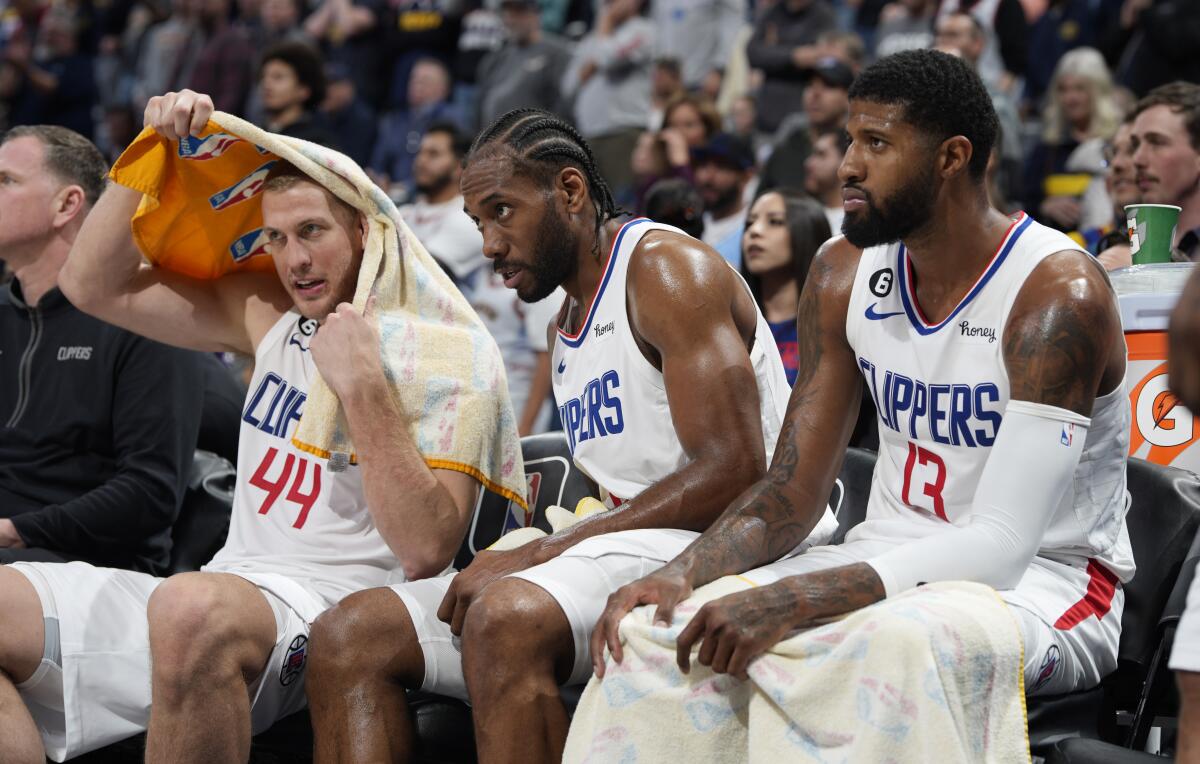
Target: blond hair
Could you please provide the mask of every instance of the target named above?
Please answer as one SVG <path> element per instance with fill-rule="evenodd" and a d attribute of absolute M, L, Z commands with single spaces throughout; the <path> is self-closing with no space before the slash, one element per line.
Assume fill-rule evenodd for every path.
<path fill-rule="evenodd" d="M 1059 144 L 1066 141 L 1070 132 L 1058 98 L 1058 83 L 1063 76 L 1074 76 L 1082 78 L 1087 84 L 1091 102 L 1091 116 L 1084 139 L 1100 138 L 1106 140 L 1110 139 L 1120 124 L 1123 116 L 1116 99 L 1112 77 L 1102 55 L 1095 48 L 1081 47 L 1072 50 L 1063 55 L 1057 65 L 1050 84 L 1043 113 L 1043 141 L 1048 144 Z"/>

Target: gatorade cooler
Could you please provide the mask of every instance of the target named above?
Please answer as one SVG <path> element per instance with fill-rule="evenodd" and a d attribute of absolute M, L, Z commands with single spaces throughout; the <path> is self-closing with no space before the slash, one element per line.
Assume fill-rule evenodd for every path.
<path fill-rule="evenodd" d="M 1128 350 L 1126 381 L 1132 409 L 1132 428 L 1129 455 L 1157 463 L 1200 472 L 1200 424 L 1189 410 L 1182 406 L 1167 387 L 1167 332 L 1169 316 L 1194 265 L 1188 262 L 1134 266 L 1113 272 L 1110 276 L 1117 294 Z"/>

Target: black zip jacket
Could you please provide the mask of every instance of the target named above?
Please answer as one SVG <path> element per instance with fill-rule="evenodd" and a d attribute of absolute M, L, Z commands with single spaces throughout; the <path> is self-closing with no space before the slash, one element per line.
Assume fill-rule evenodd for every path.
<path fill-rule="evenodd" d="M 28 546 L 51 550 L 64 558 L 155 573 L 161 572 L 168 562 L 171 526 L 178 514 L 197 438 L 203 393 L 199 353 L 169 347 L 110 325 L 79 311 L 55 288 L 45 294 L 35 308 L 25 305 L 16 280 L 0 288 L 0 517 L 9 518 Z"/>

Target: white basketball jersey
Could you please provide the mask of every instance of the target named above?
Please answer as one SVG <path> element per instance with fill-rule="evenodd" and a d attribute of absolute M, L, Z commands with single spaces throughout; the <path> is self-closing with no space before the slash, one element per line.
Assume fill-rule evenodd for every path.
<path fill-rule="evenodd" d="M 559 328 L 553 351 L 553 391 L 575 462 L 605 490 L 614 505 L 635 497 L 647 488 L 683 467 L 688 460 L 674 428 L 662 373 L 645 358 L 634 337 L 626 310 L 626 282 L 628 266 L 642 237 L 652 231 L 664 230 L 687 236 L 678 229 L 641 218 L 628 221 L 617 234 L 589 313 L 577 332 L 569 334 Z M 768 462 L 773 453 L 790 393 L 780 356 L 766 321 L 760 311 L 750 356 L 758 388 L 761 423 Z M 823 539 L 837 526 L 829 510 L 809 539 Z"/>
<path fill-rule="evenodd" d="M 1011 393 L 1003 355 L 1003 333 L 1013 304 L 1028 275 L 1044 258 L 1063 250 L 1081 250 L 1066 236 L 1019 213 L 993 258 L 969 292 L 941 323 L 931 324 L 922 313 L 913 289 L 913 274 L 905 247 L 899 243 L 868 248 L 862 253 L 847 314 L 847 336 L 878 412 L 880 446 L 865 523 L 852 530 L 848 538 L 920 538 L 946 522 L 961 524 L 969 517 L 976 489 Z M 1134 566 L 1124 520 L 1129 503 L 1124 476 L 1130 428 L 1129 403 L 1121 384 L 1095 401 L 1080 463 L 1040 545 L 1039 555 L 1081 567 L 1095 559 L 1124 581 L 1132 577 Z M 1075 437 L 1072 425 L 1064 425 L 1063 439 Z"/>
<path fill-rule="evenodd" d="M 227 542 L 205 569 L 239 574 L 272 573 L 287 576 L 311 589 L 332 604 L 351 592 L 405 580 L 400 563 L 376 529 L 365 502 L 360 467 L 352 464 L 341 472 L 329 472 L 327 461 L 298 449 L 290 442 L 300 418 L 310 383 L 319 375 L 307 347 L 317 324 L 290 310 L 266 333 L 256 353 L 254 372 L 242 414 L 235 493 Z"/>

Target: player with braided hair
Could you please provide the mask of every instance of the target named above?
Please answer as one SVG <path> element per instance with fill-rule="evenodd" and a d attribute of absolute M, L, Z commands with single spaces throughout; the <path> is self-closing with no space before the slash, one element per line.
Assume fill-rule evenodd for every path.
<path fill-rule="evenodd" d="M 575 462 L 599 484 L 604 502 L 621 510 L 593 515 L 568 529 L 509 551 L 484 551 L 460 574 L 355 593 L 320 618 L 313 629 L 307 682 L 319 761 L 372 761 L 404 759 L 413 745 L 404 689 L 421 689 L 471 700 L 481 761 L 560 760 L 569 720 L 559 698 L 559 685 L 585 682 L 590 677 L 589 636 L 611 592 L 657 568 L 687 547 L 739 493 L 763 475 L 785 412 L 789 388 L 771 332 L 740 275 L 710 248 L 677 229 L 642 219 L 623 220 L 585 142 L 571 125 L 545 112 L 525 109 L 509 112 L 480 134 L 467 156 L 461 182 L 466 210 L 483 234 L 484 252 L 509 288 L 526 302 L 538 301 L 560 285 L 568 295 L 551 331 L 553 389 Z M 801 547 L 825 541 L 836 527 L 829 512 Z"/>

